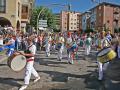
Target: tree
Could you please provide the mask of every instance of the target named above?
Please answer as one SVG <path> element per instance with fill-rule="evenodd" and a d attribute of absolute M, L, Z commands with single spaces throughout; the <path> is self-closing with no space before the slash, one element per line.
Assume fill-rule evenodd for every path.
<path fill-rule="evenodd" d="M 54 29 L 55 25 L 54 15 L 53 14 L 51 10 L 45 7 L 41 6 L 39 7 L 37 7 L 33 9 L 32 14 L 31 21 L 30 19 L 30 24 L 35 27 L 36 30 L 37 26 L 37 18 L 40 11 L 44 8 L 45 8 L 41 13 L 39 19 L 43 20 L 47 20 L 48 27 L 52 29 Z"/>
<path fill-rule="evenodd" d="M 115 28 L 114 31 L 116 33 L 120 32 L 119 31 L 119 30 Z"/>
<path fill-rule="evenodd" d="M 88 33 L 93 32 L 93 29 L 87 29 L 86 28 L 85 33 Z"/>

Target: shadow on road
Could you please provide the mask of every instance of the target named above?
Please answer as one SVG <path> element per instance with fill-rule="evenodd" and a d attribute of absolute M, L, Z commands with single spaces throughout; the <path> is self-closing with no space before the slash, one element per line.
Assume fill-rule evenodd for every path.
<path fill-rule="evenodd" d="M 9 78 L 1 78 L 0 76 L 0 84 L 13 86 L 18 87 L 22 86 L 20 85 L 22 84 L 17 83 L 17 81 L 23 81 L 23 79 L 19 79 Z"/>
<path fill-rule="evenodd" d="M 36 62 L 40 64 L 41 65 L 49 66 L 53 67 L 57 67 L 66 68 L 63 66 L 60 65 L 62 64 L 69 64 L 67 62 L 59 61 L 58 62 L 56 58 L 36 58 L 35 61 Z"/>
<path fill-rule="evenodd" d="M 90 89 L 95 90 L 120 90 L 120 83 L 115 83 L 111 82 L 111 80 L 107 78 L 106 79 L 102 81 L 98 81 L 97 76 L 98 72 L 97 74 L 97 70 L 93 71 L 87 71 L 90 73 L 82 75 L 78 75 L 67 73 L 58 72 L 54 71 L 37 71 L 40 72 L 46 73 L 50 75 L 51 78 L 52 76 L 52 81 L 55 82 L 66 82 L 65 85 L 61 86 L 59 88 L 57 89 L 56 89 L 57 87 L 56 87 L 52 89 L 49 90 L 83 90 L 81 89 L 79 88 L 82 87 L 83 87 L 81 83 L 84 83 L 85 87 L 84 87 L 85 89 L 84 90 L 90 90 L 88 89 L 92 90 Z M 66 88 L 66 86 L 70 88 L 72 89 L 65 89 L 64 89 L 65 87 Z M 75 78 L 72 80 L 68 79 L 70 78 Z M 81 79 L 85 80 L 82 82 Z M 63 89 L 59 89 L 61 87 L 61 88 L 64 88 Z M 77 83 L 77 87 L 76 85 Z"/>

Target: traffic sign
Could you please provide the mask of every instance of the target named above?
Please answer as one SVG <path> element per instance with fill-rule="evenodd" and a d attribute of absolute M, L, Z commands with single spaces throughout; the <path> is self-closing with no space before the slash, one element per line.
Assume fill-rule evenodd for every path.
<path fill-rule="evenodd" d="M 47 22 L 47 20 L 39 20 L 39 22 L 38 26 L 41 27 L 48 27 Z"/>

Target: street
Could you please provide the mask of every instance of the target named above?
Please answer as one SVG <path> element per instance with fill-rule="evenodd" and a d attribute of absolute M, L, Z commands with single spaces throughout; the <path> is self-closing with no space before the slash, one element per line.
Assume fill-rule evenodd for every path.
<path fill-rule="evenodd" d="M 107 76 L 104 77 L 106 78 L 102 81 L 101 82 L 97 80 L 98 75 L 97 70 L 97 65 L 95 57 L 95 52 L 92 52 L 90 56 L 84 56 L 84 54 L 83 50 L 80 50 L 78 55 L 78 59 L 76 60 L 74 60 L 74 65 L 68 64 L 67 61 L 66 52 L 64 52 L 63 60 L 61 61 L 57 61 L 57 52 L 54 51 L 52 52 L 50 57 L 46 57 L 44 51 L 40 52 L 41 53 L 37 52 L 36 58 L 34 66 L 39 73 L 41 77 L 41 78 L 37 83 L 33 84 L 34 77 L 32 77 L 29 87 L 28 86 L 27 90 L 114 90 L 120 90 L 120 82 L 118 81 L 113 81 Z M 2 61 L 0 64 L 0 90 L 18 90 L 19 87 L 23 84 L 24 70 L 20 72 L 15 72 L 11 70 L 8 66 L 6 61 Z M 112 76 L 111 71 L 108 69 L 110 75 L 111 76 Z M 116 73 L 115 71 L 114 73 Z"/>

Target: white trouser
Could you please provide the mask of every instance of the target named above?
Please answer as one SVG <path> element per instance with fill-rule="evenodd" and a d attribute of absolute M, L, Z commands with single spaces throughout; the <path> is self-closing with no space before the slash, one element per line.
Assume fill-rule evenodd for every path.
<path fill-rule="evenodd" d="M 91 46 L 90 45 L 86 45 L 85 50 L 85 54 L 88 55 L 90 54 Z"/>
<path fill-rule="evenodd" d="M 103 79 L 103 73 L 107 68 L 109 64 L 109 62 L 105 63 L 104 64 L 98 61 L 98 63 L 99 75 L 98 79 L 101 80 Z"/>
<path fill-rule="evenodd" d="M 34 68 L 33 66 L 34 62 L 35 61 L 30 61 L 28 62 L 27 63 L 26 68 L 24 81 L 26 85 L 28 85 L 31 77 L 31 74 L 33 74 L 36 78 L 39 77 L 38 73 L 37 72 Z"/>
<path fill-rule="evenodd" d="M 118 46 L 117 53 L 118 54 L 118 58 L 120 58 L 120 46 Z"/>
<path fill-rule="evenodd" d="M 58 51 L 58 59 L 62 59 L 62 57 L 63 49 L 64 49 L 62 45 L 61 47 Z"/>
<path fill-rule="evenodd" d="M 46 55 L 49 56 L 50 54 L 50 45 L 51 47 L 50 43 L 48 43 L 45 48 L 46 48 Z"/>
<path fill-rule="evenodd" d="M 72 63 L 73 64 L 74 63 L 73 60 L 72 52 L 68 52 L 67 57 L 68 55 L 68 62 Z"/>

